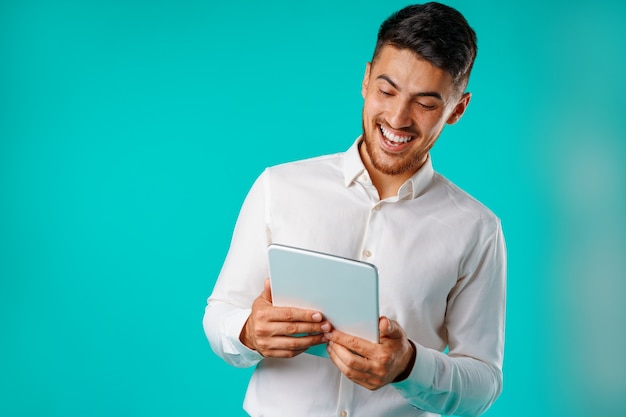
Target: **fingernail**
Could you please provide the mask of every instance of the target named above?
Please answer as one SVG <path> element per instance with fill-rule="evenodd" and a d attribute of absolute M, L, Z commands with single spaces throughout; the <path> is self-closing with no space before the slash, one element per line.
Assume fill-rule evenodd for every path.
<path fill-rule="evenodd" d="M 312 315 L 312 319 L 315 321 L 321 321 L 322 319 L 322 315 L 319 313 L 315 313 Z"/>
<path fill-rule="evenodd" d="M 324 336 L 326 339 L 331 340 L 332 338 L 332 334 L 330 333 L 325 333 Z"/>
<path fill-rule="evenodd" d="M 325 323 L 321 326 L 321 330 L 324 332 L 328 332 L 332 329 L 331 328 L 330 324 L 326 323 Z"/>

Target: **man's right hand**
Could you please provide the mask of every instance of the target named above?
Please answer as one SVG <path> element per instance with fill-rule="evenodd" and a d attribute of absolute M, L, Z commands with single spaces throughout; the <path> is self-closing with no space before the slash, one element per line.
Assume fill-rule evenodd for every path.
<path fill-rule="evenodd" d="M 255 350 L 265 357 L 288 358 L 294 357 L 312 346 L 328 342 L 323 334 L 330 331 L 332 327 L 328 321 L 324 321 L 321 313 L 313 310 L 285 307 L 273 307 L 269 278 L 264 283 L 264 290 L 255 300 L 252 305 L 252 311 L 240 334 L 240 341 L 249 348 Z M 293 335 L 303 335 L 298 337 Z"/>

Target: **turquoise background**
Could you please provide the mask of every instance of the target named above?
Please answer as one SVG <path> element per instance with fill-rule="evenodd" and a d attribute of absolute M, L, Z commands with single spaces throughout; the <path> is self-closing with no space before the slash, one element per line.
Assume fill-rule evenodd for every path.
<path fill-rule="evenodd" d="M 223 260 L 238 210 L 250 185 L 265 166 L 347 149 L 360 132 L 360 81 L 382 19 L 408 3 L 397 1 L 238 2 L 109 0 L 75 1 L 4 0 L 0 4 L 0 416 L 238 416 L 250 370 L 232 369 L 212 354 L 201 327 L 202 312 Z M 475 95 L 461 123 L 447 128 L 433 151 L 435 168 L 485 203 L 502 219 L 509 251 L 508 306 L 504 393 L 486 416 L 621 416 L 626 405 L 626 314 L 624 309 L 626 257 L 625 76 L 626 11 L 623 1 L 507 1 L 447 1 L 462 11 L 479 34 L 479 54 L 469 88 Z"/>

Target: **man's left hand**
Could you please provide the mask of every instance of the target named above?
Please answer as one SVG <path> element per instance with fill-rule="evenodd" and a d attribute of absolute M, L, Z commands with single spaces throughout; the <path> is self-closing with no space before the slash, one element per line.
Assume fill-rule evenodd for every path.
<path fill-rule="evenodd" d="M 414 345 L 409 341 L 404 331 L 398 323 L 382 316 L 379 320 L 380 343 L 375 343 L 334 330 L 326 335 L 328 341 L 328 352 L 332 361 L 347 378 L 360 385 L 371 390 L 376 390 L 392 382 L 401 375 L 407 375 L 414 363 L 416 353 Z"/>

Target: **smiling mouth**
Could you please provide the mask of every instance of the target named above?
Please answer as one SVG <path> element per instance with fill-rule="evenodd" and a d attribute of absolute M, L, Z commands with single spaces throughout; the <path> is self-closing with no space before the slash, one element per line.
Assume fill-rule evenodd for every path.
<path fill-rule="evenodd" d="M 385 140 L 389 145 L 394 146 L 399 146 L 407 143 L 413 140 L 416 137 L 410 135 L 406 136 L 400 136 L 393 133 L 386 129 L 384 126 L 380 125 L 380 130 Z"/>

